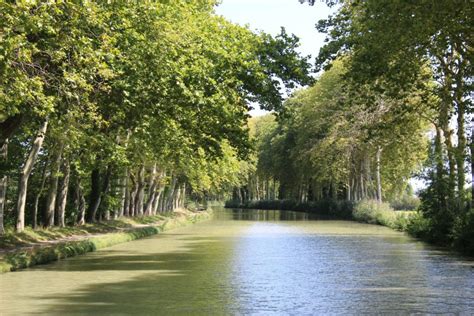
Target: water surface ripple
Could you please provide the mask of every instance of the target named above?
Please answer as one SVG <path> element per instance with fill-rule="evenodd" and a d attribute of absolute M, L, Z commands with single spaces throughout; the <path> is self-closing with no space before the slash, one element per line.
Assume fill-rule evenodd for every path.
<path fill-rule="evenodd" d="M 474 314 L 474 263 L 430 246 L 387 228 L 344 221 L 315 220 L 306 214 L 292 212 L 227 210 L 217 209 L 213 220 L 174 230 L 164 234 L 116 246 L 83 256 L 0 276 L 0 315 L 46 314 L 51 315 L 302 315 L 328 314 L 380 314 L 435 313 Z"/>

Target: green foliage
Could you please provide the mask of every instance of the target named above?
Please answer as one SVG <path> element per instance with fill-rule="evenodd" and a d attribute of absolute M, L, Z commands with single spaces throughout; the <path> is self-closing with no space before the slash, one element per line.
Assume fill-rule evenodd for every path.
<path fill-rule="evenodd" d="M 465 171 L 467 161 L 472 160 L 467 154 L 468 135 L 467 129 L 472 111 L 473 42 L 471 37 L 474 13 L 474 6 L 467 1 L 412 2 L 367 0 L 368 1 L 343 2 L 339 11 L 328 19 L 320 21 L 317 28 L 327 34 L 327 43 L 321 50 L 317 60 L 317 66 L 328 69 L 340 56 L 350 56 L 345 79 L 362 88 L 368 85 L 396 100 L 401 100 L 414 92 L 413 98 L 422 106 L 406 107 L 402 104 L 398 105 L 393 118 L 400 121 L 402 130 L 413 132 L 412 128 L 414 121 L 409 122 L 410 118 L 424 118 L 430 122 L 435 135 L 425 173 L 425 179 L 429 185 L 421 194 L 420 212 L 407 227 L 412 234 L 443 244 L 452 244 L 460 233 L 464 229 L 456 227 L 470 227 L 459 223 L 468 222 L 466 215 L 472 208 L 467 201 Z M 407 143 L 407 150 L 423 147 L 413 139 Z M 390 200 L 398 200 L 397 196 L 389 196 Z M 396 182 L 392 176 L 391 183 Z"/>
<path fill-rule="evenodd" d="M 139 202 L 131 203 L 142 211 L 146 201 L 153 201 L 155 195 L 160 192 L 160 207 L 167 210 L 182 202 L 181 192 L 199 197 L 212 195 L 222 197 L 242 182 L 242 167 L 252 148 L 248 135 L 247 123 L 249 102 L 256 101 L 269 110 L 281 111 L 283 92 L 311 82 L 309 59 L 298 54 L 299 39 L 283 31 L 275 37 L 233 24 L 214 13 L 215 0 L 169 1 L 152 0 L 143 2 L 115 1 L 61 1 L 44 3 L 35 1 L 0 1 L 0 26 L 2 30 L 0 53 L 0 146 L 7 140 L 12 144 L 8 159 L 1 157 L 1 172 L 10 175 L 6 219 L 13 219 L 19 174 L 41 123 L 48 119 L 49 127 L 30 180 L 33 190 L 27 190 L 27 204 L 30 209 L 38 205 L 40 222 L 44 221 L 41 215 L 54 179 L 63 180 L 65 164 L 72 170 L 71 181 L 82 190 L 76 191 L 85 202 L 89 221 L 121 213 L 125 197 L 123 187 L 128 193 L 140 187 Z M 73 193 L 69 193 L 66 218 L 74 222 L 79 215 L 79 205 Z M 56 157 L 60 157 L 61 169 L 50 174 Z M 33 222 L 32 212 L 27 210 L 27 222 Z"/>
<path fill-rule="evenodd" d="M 411 235 L 415 237 L 424 239 L 428 239 L 432 227 L 431 220 L 428 218 L 424 217 L 422 213 L 418 212 L 416 212 L 410 219 L 410 220 L 407 226 L 407 232 Z"/>
<path fill-rule="evenodd" d="M 454 239 L 453 243 L 456 248 L 462 251 L 470 254 L 474 254 L 474 210 L 472 209 L 463 216 L 458 219 L 454 226 L 453 233 L 453 239 Z"/>
<path fill-rule="evenodd" d="M 355 220 L 372 224 L 376 224 L 391 227 L 393 227 L 396 221 L 397 217 L 396 212 L 392 209 L 388 203 L 381 203 L 377 201 L 373 200 L 363 200 L 355 204 L 353 212 L 353 216 Z"/>
<path fill-rule="evenodd" d="M 401 210 L 406 211 L 412 211 L 418 209 L 420 205 L 420 199 L 417 197 L 413 195 L 407 194 L 403 194 L 402 196 L 398 198 L 391 201 L 390 200 L 390 205 L 394 210 L 401 211 Z"/>
<path fill-rule="evenodd" d="M 252 132 L 256 145 L 256 171 L 250 174 L 245 190 L 248 199 L 261 199 L 260 187 L 273 185 L 273 198 L 290 199 L 303 202 L 325 199 L 347 199 L 355 201 L 365 198 L 374 198 L 377 194 L 377 172 L 381 179 L 380 185 L 383 196 L 386 200 L 401 201 L 411 203 L 409 207 L 416 207 L 413 193 L 409 194 L 405 190 L 412 175 L 420 169 L 425 158 L 427 122 L 415 116 L 401 115 L 398 110 L 402 107 L 424 109 L 426 105 L 419 95 L 430 94 L 419 89 L 409 90 L 403 99 L 396 99 L 377 90 L 375 86 L 367 85 L 361 86 L 345 79 L 351 57 L 345 57 L 335 61 L 332 68 L 321 75 L 315 85 L 298 91 L 286 101 L 284 111 L 276 121 L 271 114 L 251 121 Z"/>

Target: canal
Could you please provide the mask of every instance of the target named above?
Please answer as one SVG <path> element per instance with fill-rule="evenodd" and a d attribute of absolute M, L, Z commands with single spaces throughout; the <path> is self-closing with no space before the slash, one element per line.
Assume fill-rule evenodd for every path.
<path fill-rule="evenodd" d="M 339 314 L 474 313 L 474 263 L 430 246 L 384 227 L 345 221 L 316 220 L 303 213 L 272 211 L 251 211 L 215 209 L 214 219 L 145 239 L 119 245 L 93 253 L 22 271 L 0 275 L 0 315 L 44 314 L 49 315 L 241 315 L 296 315 Z"/>

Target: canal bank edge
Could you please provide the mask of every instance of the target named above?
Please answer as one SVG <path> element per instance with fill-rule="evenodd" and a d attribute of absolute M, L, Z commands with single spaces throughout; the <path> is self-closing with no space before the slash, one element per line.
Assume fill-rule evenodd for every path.
<path fill-rule="evenodd" d="M 225 208 L 276 210 L 300 212 L 316 215 L 326 219 L 349 220 L 370 224 L 384 226 L 407 234 L 412 237 L 437 247 L 454 252 L 471 260 L 474 259 L 474 243 L 472 240 L 470 230 L 466 230 L 467 237 L 463 239 L 459 238 L 449 243 L 431 238 L 426 232 L 430 229 L 429 224 L 417 210 L 409 211 L 395 211 L 386 203 L 380 203 L 374 200 L 363 200 L 356 203 L 345 201 L 324 200 L 313 202 L 307 202 L 301 203 L 291 200 L 262 200 L 242 202 L 231 200 L 225 202 Z"/>
<path fill-rule="evenodd" d="M 0 274 L 14 271 L 59 260 L 84 254 L 115 245 L 162 233 L 162 232 L 196 223 L 202 221 L 210 219 L 212 212 L 211 210 L 195 212 L 187 211 L 180 213 L 182 216 L 167 219 L 159 222 L 137 227 L 129 228 L 125 231 L 118 231 L 94 236 L 80 236 L 81 240 L 58 242 L 51 246 L 47 245 L 43 245 L 27 248 L 23 247 L 17 251 L 15 250 L 7 253 L 0 257 Z"/>

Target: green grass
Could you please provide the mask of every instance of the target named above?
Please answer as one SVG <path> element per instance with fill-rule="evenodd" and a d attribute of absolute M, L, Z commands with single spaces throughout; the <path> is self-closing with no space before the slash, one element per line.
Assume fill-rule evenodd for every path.
<path fill-rule="evenodd" d="M 355 204 L 352 215 L 356 221 L 386 226 L 401 231 L 407 231 L 412 219 L 416 212 L 412 211 L 396 211 L 387 203 L 383 203 L 373 200 L 363 200 Z"/>
<path fill-rule="evenodd" d="M 128 218 L 77 227 L 55 228 L 44 230 L 34 230 L 28 227 L 23 233 L 15 233 L 10 230 L 0 238 L 2 248 L 11 251 L 0 257 L 0 273 L 12 271 L 29 267 L 83 254 L 114 245 L 157 234 L 161 232 L 209 218 L 210 212 L 202 212 L 198 213 L 189 213 L 185 216 L 177 216 L 173 213 L 132 219 Z M 50 241 L 57 241 L 67 237 L 81 237 L 93 234 L 105 234 L 71 241 L 63 241 L 50 245 L 44 243 Z M 26 248 L 37 243 L 43 243 L 42 245 Z M 137 224 L 148 226 L 136 227 Z"/>
<path fill-rule="evenodd" d="M 23 246 L 27 246 L 33 243 L 37 243 L 62 239 L 73 236 L 83 236 L 93 234 L 98 234 L 114 232 L 133 227 L 138 221 L 126 219 L 121 220 L 114 220 L 101 223 L 92 224 L 88 224 L 81 226 L 58 228 L 58 227 L 46 229 L 33 229 L 30 227 L 26 227 L 24 231 L 20 233 L 16 233 L 13 229 L 7 229 L 4 235 L 0 237 L 0 249 L 8 250 Z"/>

